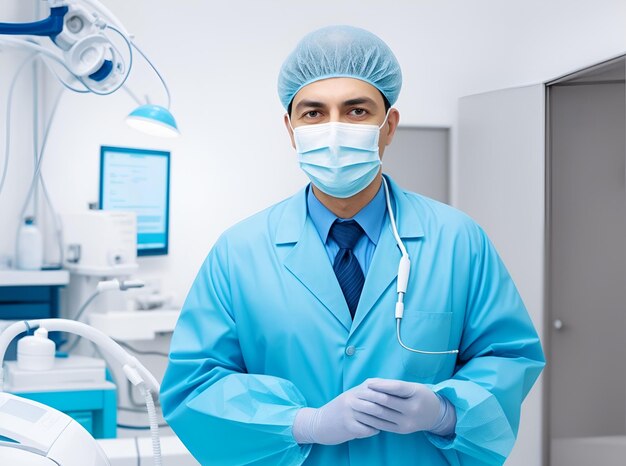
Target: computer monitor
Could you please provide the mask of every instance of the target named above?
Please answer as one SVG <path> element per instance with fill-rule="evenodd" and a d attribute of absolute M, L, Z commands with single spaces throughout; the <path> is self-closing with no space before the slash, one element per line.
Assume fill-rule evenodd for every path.
<path fill-rule="evenodd" d="M 102 146 L 100 157 L 100 184 L 99 205 L 102 210 L 111 210 L 134 211 L 137 216 L 137 256 L 158 255 L 168 254 L 169 240 L 169 198 L 170 152 L 163 151 L 118 147 Z"/>

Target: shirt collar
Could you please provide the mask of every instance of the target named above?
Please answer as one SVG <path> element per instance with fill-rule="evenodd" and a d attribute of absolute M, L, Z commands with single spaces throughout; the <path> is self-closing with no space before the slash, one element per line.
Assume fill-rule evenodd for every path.
<path fill-rule="evenodd" d="M 377 244 L 382 228 L 385 215 L 386 203 L 384 189 L 381 182 L 381 186 L 374 198 L 355 215 L 353 219 L 358 222 L 372 243 Z M 307 202 L 308 212 L 323 242 L 326 243 L 330 229 L 332 225 L 338 217 L 334 214 L 321 203 L 314 194 L 310 184 L 307 188 Z"/>

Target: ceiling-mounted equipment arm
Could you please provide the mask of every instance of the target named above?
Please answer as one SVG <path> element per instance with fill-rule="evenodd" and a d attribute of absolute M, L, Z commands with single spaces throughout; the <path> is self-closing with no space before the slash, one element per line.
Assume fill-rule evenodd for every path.
<path fill-rule="evenodd" d="M 175 121 L 169 110 L 170 104 L 170 94 L 164 80 L 152 63 L 133 41 L 132 37 L 113 13 L 97 0 L 46 0 L 50 7 L 50 16 L 44 20 L 27 23 L 0 23 L 0 35 L 20 35 L 49 37 L 58 50 L 55 54 L 34 38 L 15 39 L 11 38 L 5 39 L 0 37 L 0 43 L 36 51 L 46 58 L 51 58 L 64 68 L 71 76 L 82 84 L 87 91 L 100 95 L 107 95 L 113 93 L 124 85 L 130 73 L 133 63 L 133 48 L 137 51 L 153 69 L 164 86 L 167 96 L 167 108 L 156 105 L 143 105 L 131 113 L 127 120 L 129 124 L 143 131 L 162 136 L 177 136 L 179 132 Z M 116 37 L 125 43 L 128 48 L 128 61 L 114 44 L 112 37 Z M 53 72 L 66 87 L 75 90 L 73 86 L 69 85 L 53 70 Z"/>
<path fill-rule="evenodd" d="M 102 31 L 107 26 L 106 22 L 99 19 L 98 11 L 90 8 L 92 4 L 86 7 L 79 2 L 72 2 L 49 0 L 51 6 L 49 17 L 40 21 L 28 23 L 0 23 L 0 35 L 24 35 L 49 37 L 54 44 L 61 49 L 66 68 L 92 92 L 106 93 L 117 88 L 130 71 L 126 69 L 123 59 L 111 41 Z"/>

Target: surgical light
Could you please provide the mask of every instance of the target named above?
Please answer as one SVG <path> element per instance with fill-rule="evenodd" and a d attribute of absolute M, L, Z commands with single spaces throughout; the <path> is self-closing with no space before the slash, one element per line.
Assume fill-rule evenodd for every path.
<path fill-rule="evenodd" d="M 141 105 L 131 112 L 126 119 L 127 124 L 133 128 L 148 134 L 161 137 L 176 137 L 180 135 L 175 119 L 169 110 L 164 107 L 157 105 Z"/>

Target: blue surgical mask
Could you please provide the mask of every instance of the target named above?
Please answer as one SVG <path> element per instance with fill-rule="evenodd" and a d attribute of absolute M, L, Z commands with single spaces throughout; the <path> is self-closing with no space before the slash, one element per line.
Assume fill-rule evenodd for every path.
<path fill-rule="evenodd" d="M 335 122 L 300 126 L 294 129 L 294 138 L 300 166 L 315 186 L 323 192 L 331 196 L 339 198 L 348 198 L 365 189 L 375 178 L 381 166 L 378 146 L 380 130 L 387 120 L 387 116 L 381 126 Z"/>

